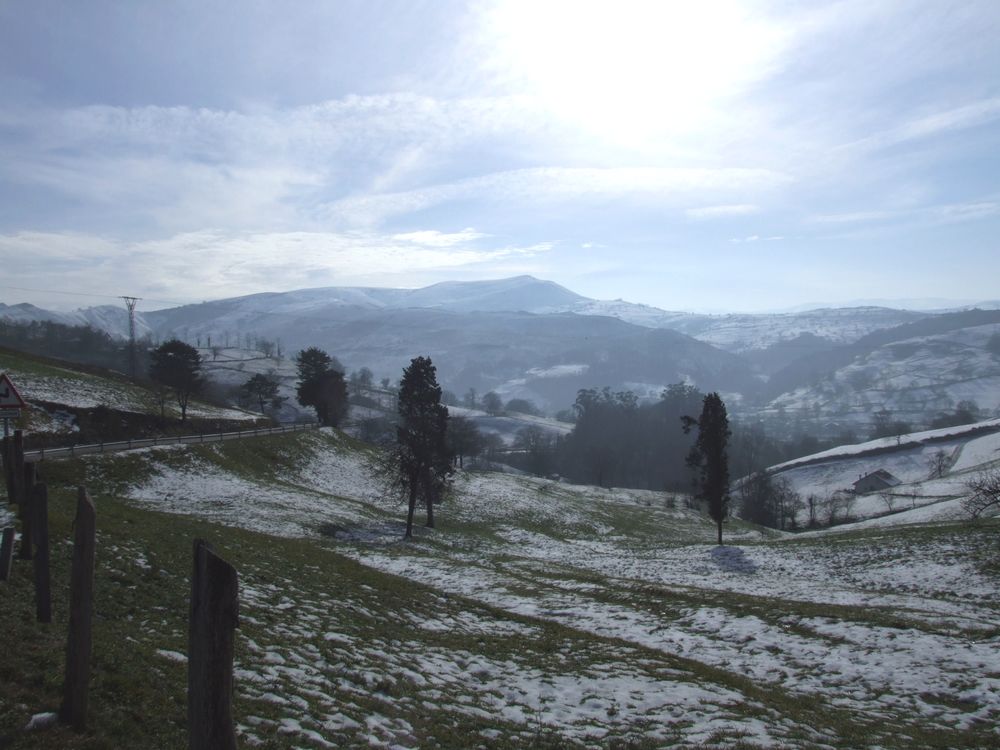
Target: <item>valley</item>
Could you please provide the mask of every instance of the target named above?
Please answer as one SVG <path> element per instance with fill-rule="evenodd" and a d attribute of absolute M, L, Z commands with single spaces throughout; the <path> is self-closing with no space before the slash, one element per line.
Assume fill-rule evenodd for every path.
<path fill-rule="evenodd" d="M 830 438 L 849 433 L 860 439 L 871 430 L 872 413 L 884 409 L 913 428 L 928 427 L 932 419 L 966 401 L 976 405 L 979 419 L 995 416 L 1000 408 L 1000 312 L 984 302 L 984 309 L 926 312 L 873 307 L 823 309 L 792 313 L 709 315 L 665 311 L 621 301 L 591 300 L 548 281 L 525 276 L 486 282 L 449 282 L 418 289 L 393 289 L 336 287 L 253 295 L 137 314 L 137 334 L 158 341 L 175 336 L 200 347 L 206 364 L 215 360 L 219 349 L 231 350 L 223 359 L 261 359 L 259 369 L 283 369 L 273 350 L 284 352 L 285 363 L 297 350 L 317 345 L 335 355 L 349 371 L 368 367 L 376 378 L 394 382 L 416 352 L 426 354 L 435 362 L 443 388 L 460 395 L 469 390 L 528 400 L 550 415 L 569 408 L 581 388 L 631 390 L 642 400 L 655 400 L 669 384 L 681 382 L 722 393 L 736 416 L 744 422 L 759 422 L 789 438 L 800 433 Z M 16 304 L 0 308 L 0 319 L 86 323 L 121 339 L 127 334 L 126 310 L 104 306 L 60 314 Z M 272 351 L 270 357 L 253 349 L 263 340 Z"/>

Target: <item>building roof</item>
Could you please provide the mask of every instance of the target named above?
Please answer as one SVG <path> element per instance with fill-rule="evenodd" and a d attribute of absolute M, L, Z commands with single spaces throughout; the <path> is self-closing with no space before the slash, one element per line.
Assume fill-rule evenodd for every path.
<path fill-rule="evenodd" d="M 885 469 L 878 469 L 859 478 L 854 484 L 855 487 L 862 483 L 871 484 L 877 484 L 881 483 L 888 487 L 897 486 L 903 482 Z"/>

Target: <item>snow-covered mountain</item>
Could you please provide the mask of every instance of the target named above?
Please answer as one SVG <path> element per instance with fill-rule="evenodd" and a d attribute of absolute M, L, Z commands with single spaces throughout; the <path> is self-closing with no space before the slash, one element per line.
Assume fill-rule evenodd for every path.
<path fill-rule="evenodd" d="M 0 303 L 0 318 L 18 322 L 50 322 L 73 326 L 87 325 L 98 330 L 102 330 L 117 338 L 127 338 L 129 334 L 129 325 L 128 314 L 124 307 L 107 305 L 83 308 L 70 312 L 59 312 L 46 310 L 27 303 L 11 305 Z M 141 337 L 152 332 L 140 314 L 136 316 L 136 335 Z"/>
<path fill-rule="evenodd" d="M 505 397 L 526 397 L 550 408 L 565 408 L 580 388 L 611 386 L 654 397 L 665 385 L 681 380 L 724 392 L 743 408 L 764 408 L 763 415 L 793 414 L 825 425 L 868 423 L 874 410 L 885 407 L 918 424 L 926 424 L 934 412 L 966 399 L 975 399 L 985 411 L 998 407 L 999 363 L 982 353 L 972 356 L 954 336 L 958 329 L 1000 321 L 997 313 L 951 313 L 974 316 L 957 322 L 945 315 L 877 307 L 833 308 L 775 314 L 708 315 L 669 311 L 619 300 L 593 300 L 549 281 L 520 276 L 501 280 L 441 283 L 419 289 L 332 287 L 250 295 L 136 314 L 137 333 L 161 340 L 175 336 L 199 345 L 247 346 L 248 339 L 279 341 L 285 353 L 317 345 L 336 355 L 350 369 L 368 366 L 380 377 L 396 379 L 413 355 L 431 354 L 444 386 L 458 392 L 495 390 Z M 86 308 L 70 313 L 55 313 L 25 304 L 0 306 L 0 317 L 92 325 L 124 339 L 129 321 L 123 305 Z M 940 338 L 907 344 L 906 339 Z"/>
<path fill-rule="evenodd" d="M 734 353 L 754 352 L 811 335 L 831 344 L 850 343 L 872 332 L 921 318 L 925 313 L 874 307 L 834 308 L 791 313 L 708 315 L 662 309 L 621 300 L 598 300 L 585 297 L 552 282 L 525 276 L 496 280 L 464 282 L 444 282 L 417 289 L 401 289 L 366 287 L 328 287 L 277 293 L 263 293 L 149 312 L 137 312 L 138 334 L 151 332 L 155 335 L 194 329 L 238 330 L 246 328 L 247 321 L 265 316 L 306 318 L 328 316 L 337 308 L 357 308 L 367 310 L 426 309 L 455 312 L 524 312 L 538 314 L 574 313 L 578 315 L 611 317 L 637 326 L 675 330 Z M 71 313 L 56 313 L 25 304 L 8 306 L 0 303 L 0 316 L 17 320 L 52 320 L 69 324 L 88 324 L 124 338 L 129 325 L 124 307 L 108 306 L 84 308 Z"/>

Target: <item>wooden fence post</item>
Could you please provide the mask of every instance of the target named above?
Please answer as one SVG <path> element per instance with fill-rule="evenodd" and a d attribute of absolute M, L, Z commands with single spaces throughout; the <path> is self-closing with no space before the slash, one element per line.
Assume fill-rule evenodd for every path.
<path fill-rule="evenodd" d="M 85 730 L 86 723 L 92 644 L 92 625 L 94 574 L 96 541 L 96 515 L 94 505 L 85 488 L 79 486 L 76 515 L 74 522 L 74 542 L 71 575 L 70 606 L 64 691 L 60 715 L 61 720 L 78 730 Z"/>
<path fill-rule="evenodd" d="M 15 531 L 13 527 L 7 527 L 2 530 L 2 538 L 0 538 L 0 581 L 4 581 L 9 580 L 12 563 Z"/>
<path fill-rule="evenodd" d="M 15 471 L 20 479 L 16 483 L 16 488 L 18 507 L 18 514 L 21 521 L 21 544 L 19 550 L 19 559 L 28 560 L 33 559 L 33 533 L 34 519 L 32 509 L 33 491 L 36 481 L 36 471 L 34 463 L 25 463 L 15 459 Z"/>
<path fill-rule="evenodd" d="M 14 504 L 16 499 L 13 468 L 14 470 L 13 453 L 13 442 L 10 437 L 5 435 L 2 440 L 2 457 L 8 502 L 10 504 Z"/>
<path fill-rule="evenodd" d="M 44 623 L 51 623 L 51 604 L 49 558 L 48 505 L 47 488 L 45 484 L 39 483 L 34 486 L 31 495 L 30 509 L 32 518 L 32 533 L 35 544 L 34 569 L 37 621 Z"/>
<path fill-rule="evenodd" d="M 234 629 L 238 624 L 238 582 L 236 570 L 227 562 L 215 554 L 207 542 L 196 538 L 193 549 L 194 555 L 189 630 L 188 669 L 188 714 L 189 750 L 236 750 L 236 740 L 231 704 L 233 684 Z"/>

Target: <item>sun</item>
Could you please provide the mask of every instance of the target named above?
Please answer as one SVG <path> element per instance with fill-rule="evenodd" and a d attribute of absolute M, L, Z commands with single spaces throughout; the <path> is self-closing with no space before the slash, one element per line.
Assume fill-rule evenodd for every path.
<path fill-rule="evenodd" d="M 488 63 L 510 89 L 535 98 L 553 115 L 608 140 L 626 142 L 695 131 L 718 111 L 726 100 L 740 93 L 771 68 L 784 36 L 780 27 L 733 0 L 710 2 L 646 2 L 622 0 L 613 3 L 558 0 L 509 0 L 491 7 L 484 17 L 487 42 L 493 51 Z"/>

